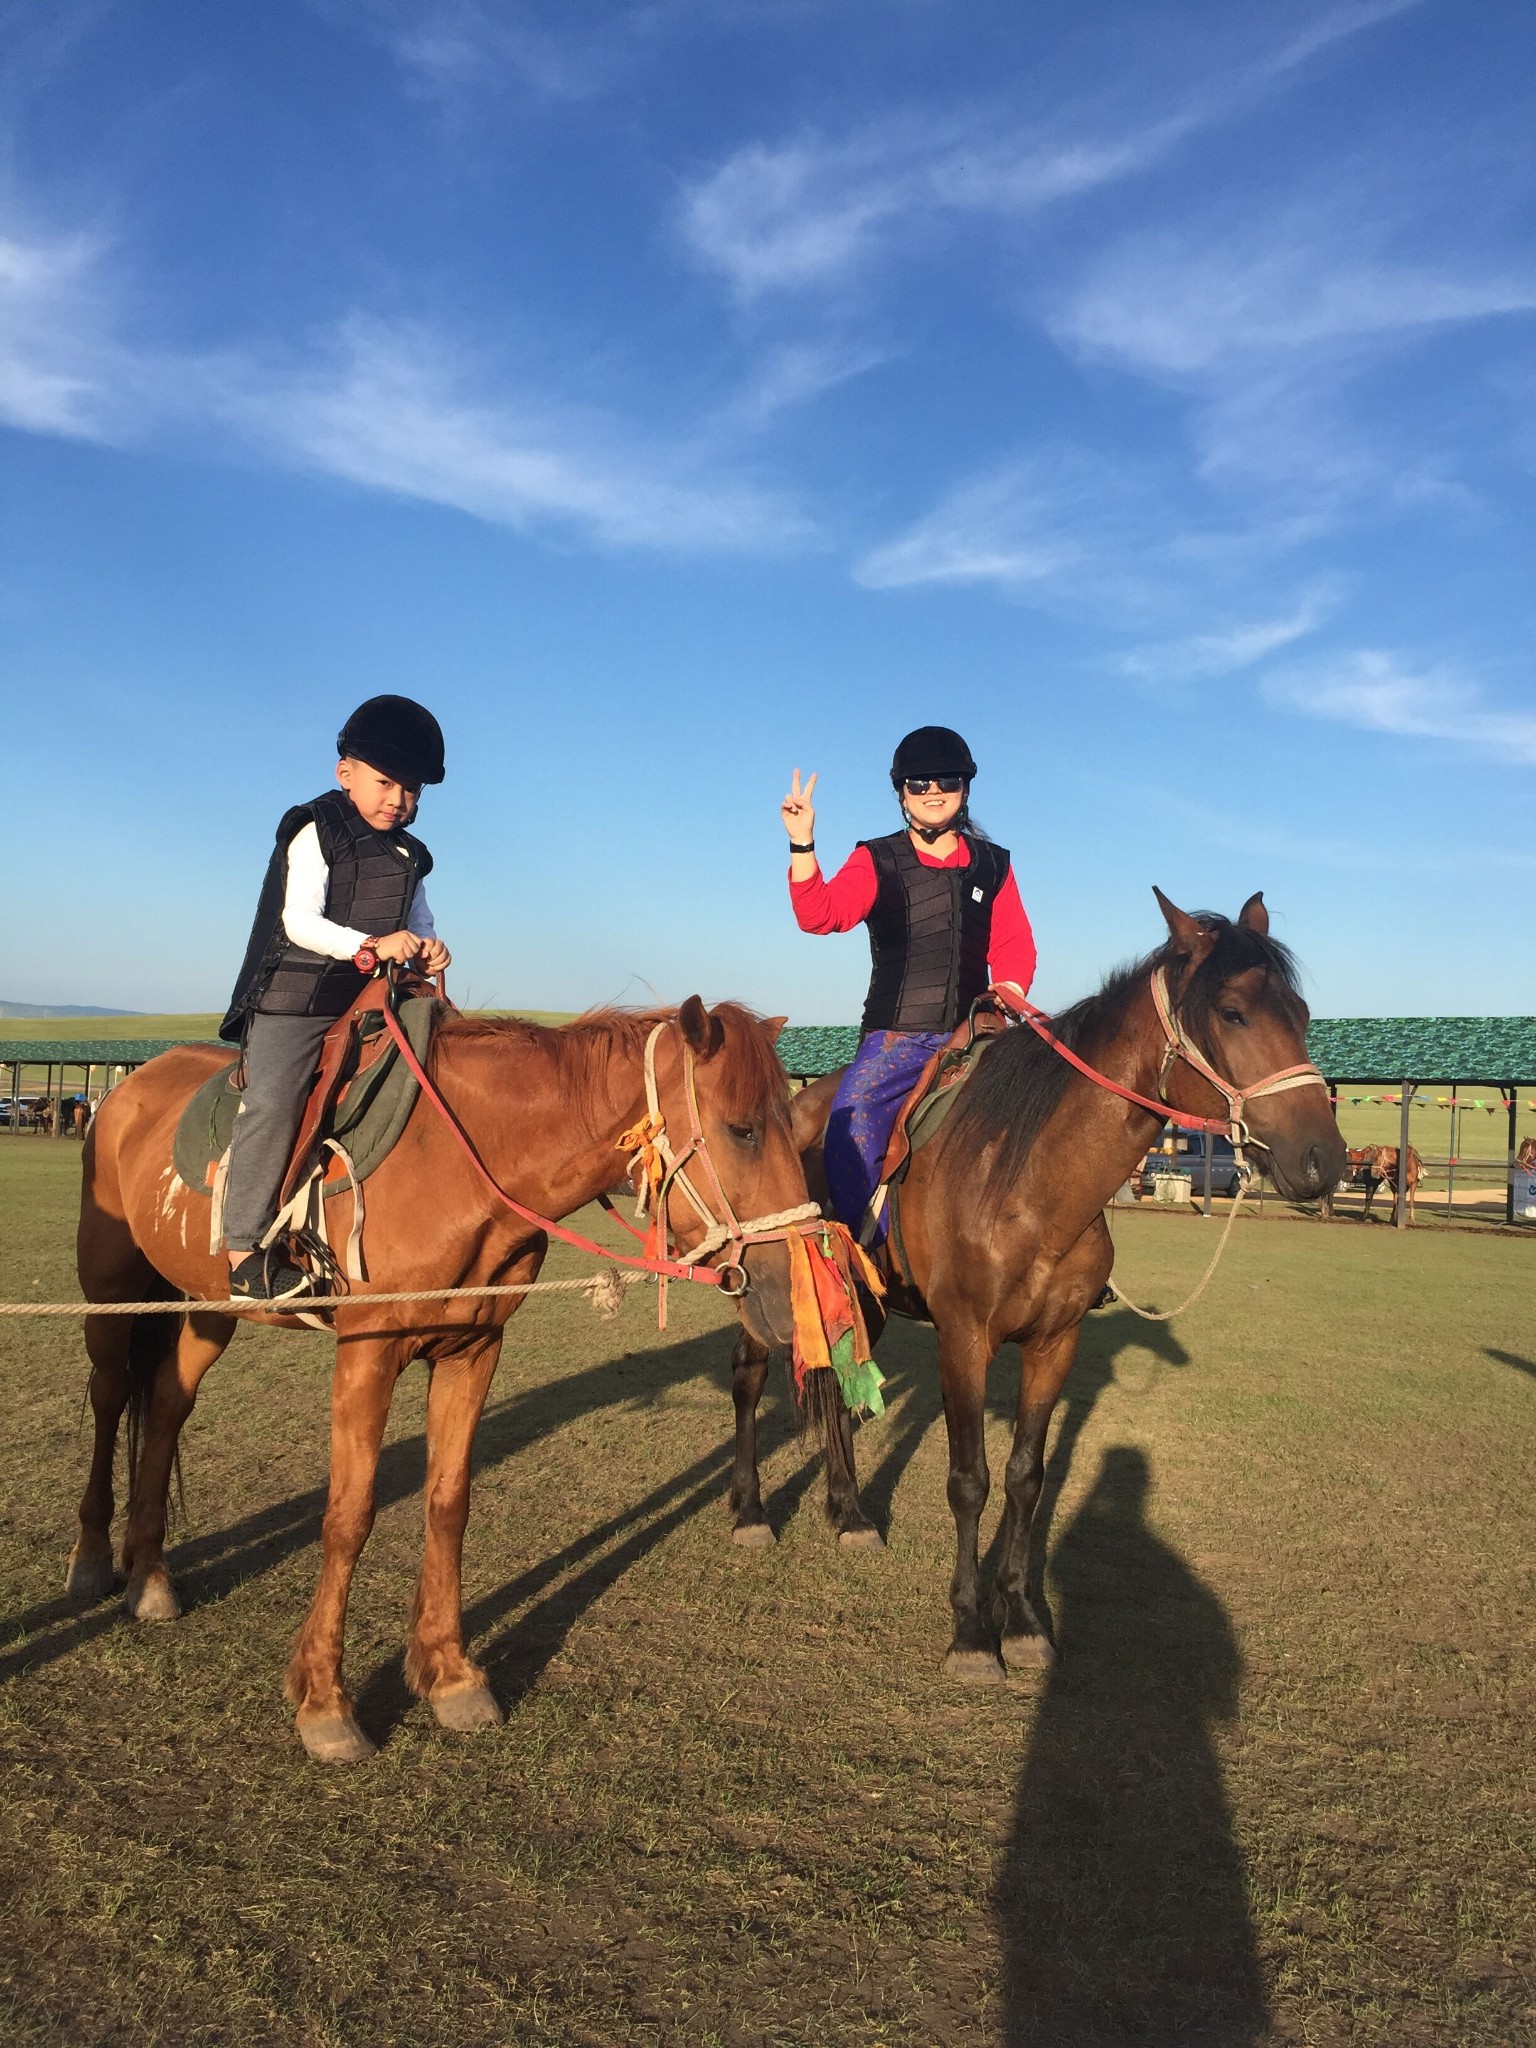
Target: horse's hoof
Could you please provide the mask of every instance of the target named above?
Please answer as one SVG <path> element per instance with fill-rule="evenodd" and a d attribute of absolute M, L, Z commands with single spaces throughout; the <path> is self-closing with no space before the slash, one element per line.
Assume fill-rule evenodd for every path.
<path fill-rule="evenodd" d="M 850 1551 L 881 1552 L 886 1548 L 884 1540 L 877 1529 L 871 1526 L 842 1530 L 839 1535 L 839 1546 Z"/>
<path fill-rule="evenodd" d="M 142 1580 L 130 1581 L 125 1594 L 125 1604 L 128 1614 L 138 1622 L 162 1622 L 173 1621 L 182 1615 L 182 1606 L 168 1574 L 159 1569 Z"/>
<path fill-rule="evenodd" d="M 470 1683 L 431 1697 L 429 1703 L 439 1725 L 454 1732 L 469 1733 L 500 1726 L 505 1718 L 502 1711 L 488 1688 L 482 1683 Z"/>
<path fill-rule="evenodd" d="M 66 1596 L 86 1602 L 97 1602 L 109 1596 L 115 1588 L 116 1578 L 111 1554 L 83 1555 L 78 1544 L 70 1555 L 66 1578 Z"/>
<path fill-rule="evenodd" d="M 308 1755 L 314 1761 L 325 1764 L 350 1764 L 365 1761 L 376 1754 L 376 1746 L 366 1735 L 350 1713 L 334 1713 L 297 1719 L 297 1731 Z"/>
<path fill-rule="evenodd" d="M 771 1526 L 764 1522 L 737 1525 L 731 1532 L 731 1540 L 734 1545 L 748 1550 L 761 1550 L 774 1547 L 777 1540 Z"/>
<path fill-rule="evenodd" d="M 1056 1652 L 1044 1634 L 1004 1636 L 1001 1645 L 1002 1657 L 1008 1672 L 1047 1669 L 1056 1662 Z"/>
<path fill-rule="evenodd" d="M 952 1650 L 947 1653 L 943 1667 L 945 1675 L 966 1685 L 987 1686 L 1003 1682 L 1006 1676 L 1003 1664 L 995 1653 L 985 1650 Z"/>

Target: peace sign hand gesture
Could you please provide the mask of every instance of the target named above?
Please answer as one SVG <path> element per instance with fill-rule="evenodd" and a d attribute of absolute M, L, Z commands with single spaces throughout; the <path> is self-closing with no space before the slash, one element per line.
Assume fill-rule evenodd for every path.
<path fill-rule="evenodd" d="M 818 775 L 814 771 L 802 789 L 800 769 L 795 768 L 790 791 L 781 804 L 781 818 L 791 842 L 805 844 L 814 838 L 815 814 L 811 801 Z"/>

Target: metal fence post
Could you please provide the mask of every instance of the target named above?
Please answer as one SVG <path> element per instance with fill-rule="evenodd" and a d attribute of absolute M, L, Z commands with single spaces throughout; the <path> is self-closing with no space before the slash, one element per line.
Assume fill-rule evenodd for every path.
<path fill-rule="evenodd" d="M 1408 1227 L 1407 1201 L 1410 1109 L 1415 1084 L 1405 1080 L 1401 1085 L 1400 1138 L 1396 1188 L 1397 1204 L 1395 1226 L 1401 1230 Z"/>

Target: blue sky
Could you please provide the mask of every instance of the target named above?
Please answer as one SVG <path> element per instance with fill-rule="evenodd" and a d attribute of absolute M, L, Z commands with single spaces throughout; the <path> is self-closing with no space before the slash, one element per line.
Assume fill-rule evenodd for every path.
<path fill-rule="evenodd" d="M 862 937 L 805 939 L 788 917 L 778 802 L 793 766 L 816 770 L 823 857 L 896 822 L 885 773 L 894 739 L 916 722 L 957 723 L 980 759 L 976 813 L 1010 848 L 1041 943 L 1040 996 L 1065 1002 L 1159 935 L 1150 887 L 1227 912 L 1262 887 L 1322 1014 L 1532 1011 L 1536 594 L 1536 12 L 1511 0 L 1270 5 L 826 0 L 266 0 L 260 8 L 10 0 L 0 87 L 0 674 L 7 852 L 5 997 L 191 1010 L 223 1003 L 278 813 L 328 780 L 340 719 L 376 689 L 421 696 L 447 728 L 450 778 L 422 810 L 460 1000 L 535 1007 L 729 993 L 806 1022 L 854 1019 L 868 968 Z"/>

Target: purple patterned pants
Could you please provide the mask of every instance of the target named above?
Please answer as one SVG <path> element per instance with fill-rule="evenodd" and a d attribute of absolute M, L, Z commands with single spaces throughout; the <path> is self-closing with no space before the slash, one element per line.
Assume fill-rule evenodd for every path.
<path fill-rule="evenodd" d="M 949 1033 L 879 1031 L 867 1035 L 838 1088 L 829 1113 L 824 1142 L 824 1161 L 834 1216 L 856 1232 L 874 1189 L 899 1109 L 928 1058 L 948 1041 Z"/>

